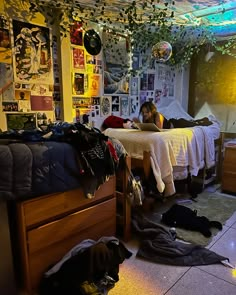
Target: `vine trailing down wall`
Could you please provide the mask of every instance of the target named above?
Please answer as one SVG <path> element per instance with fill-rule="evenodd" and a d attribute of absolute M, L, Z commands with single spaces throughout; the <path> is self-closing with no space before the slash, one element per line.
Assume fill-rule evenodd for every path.
<path fill-rule="evenodd" d="M 189 63 L 193 54 L 198 53 L 201 47 L 206 44 L 211 45 L 215 50 L 235 57 L 236 42 L 234 36 L 229 38 L 224 42 L 218 42 L 217 38 L 208 26 L 190 25 L 176 25 L 174 9 L 175 5 L 175 1 L 162 1 L 158 0 L 142 1 L 130 1 L 118 10 L 110 10 L 109 0 L 98 0 L 94 1 L 94 5 L 83 5 L 80 1 L 58 0 L 38 0 L 28 1 L 26 0 L 22 2 L 30 2 L 30 12 L 41 12 L 45 17 L 47 21 L 51 24 L 60 19 L 61 36 L 65 36 L 68 33 L 70 25 L 76 20 L 82 22 L 84 29 L 92 22 L 103 26 L 104 30 L 108 30 L 115 34 L 110 34 L 111 38 L 115 38 L 117 32 L 123 33 L 130 37 L 131 49 L 145 54 L 156 44 L 161 41 L 167 41 L 172 45 L 173 53 L 171 57 L 166 63 L 170 65 L 185 65 Z M 119 59 L 119 51 L 114 50 L 114 54 Z M 150 59 L 146 61 L 150 64 Z M 162 6 L 157 5 L 162 4 Z"/>

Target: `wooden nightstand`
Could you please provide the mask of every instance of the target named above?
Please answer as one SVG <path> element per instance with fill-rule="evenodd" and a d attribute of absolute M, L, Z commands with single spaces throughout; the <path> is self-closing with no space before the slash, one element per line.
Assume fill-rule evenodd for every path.
<path fill-rule="evenodd" d="M 222 179 L 222 191 L 227 191 L 231 192 L 236 193 L 236 145 L 234 146 L 226 146 L 225 148 L 225 152 L 223 164 Z"/>
<path fill-rule="evenodd" d="M 216 179 L 218 183 L 220 183 L 222 182 L 223 172 L 223 164 L 224 160 L 225 146 L 226 146 L 228 141 L 235 140 L 236 138 L 236 134 L 235 132 L 221 131 L 220 133 L 220 137 L 218 141 L 218 153 L 217 151 L 218 157 L 216 158 L 217 164 L 216 162 L 217 168 L 216 175 L 217 175 Z"/>

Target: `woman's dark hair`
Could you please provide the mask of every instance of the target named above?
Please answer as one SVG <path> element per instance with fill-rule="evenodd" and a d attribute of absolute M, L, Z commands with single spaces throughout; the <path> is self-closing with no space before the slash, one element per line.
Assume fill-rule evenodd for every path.
<path fill-rule="evenodd" d="M 140 116 L 144 107 L 145 109 L 146 107 L 147 111 L 151 112 L 152 116 L 155 117 L 156 112 L 157 114 L 157 109 L 155 105 L 156 104 L 151 103 L 153 102 L 147 101 L 143 103 L 140 108 L 139 114 Z"/>

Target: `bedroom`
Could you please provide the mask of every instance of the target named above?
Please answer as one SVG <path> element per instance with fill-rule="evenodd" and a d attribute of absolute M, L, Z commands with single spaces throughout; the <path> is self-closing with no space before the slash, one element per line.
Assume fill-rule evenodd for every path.
<path fill-rule="evenodd" d="M 69 122 L 75 122 L 82 119 L 87 119 L 86 115 L 89 109 L 89 123 L 99 128 L 105 117 L 111 113 L 118 114 L 124 117 L 137 115 L 141 100 L 148 99 L 158 100 L 166 112 L 171 110 L 170 106 L 173 102 L 175 113 L 178 105 L 181 110 L 195 118 L 201 118 L 212 112 L 221 123 L 222 135 L 233 136 L 235 124 L 234 113 L 234 92 L 233 85 L 234 57 L 227 54 L 221 55 L 222 51 L 226 50 L 222 45 L 217 52 L 211 54 L 218 48 L 211 38 L 212 44 L 207 44 L 192 62 L 190 66 L 178 67 L 172 72 L 173 65 L 154 63 L 154 69 L 149 69 L 140 78 L 133 80 L 128 91 L 126 78 L 119 85 L 119 93 L 109 88 L 112 84 L 104 84 L 103 75 L 103 59 L 100 52 L 94 59 L 90 54 L 87 58 L 85 49 L 82 45 L 79 37 L 71 47 L 69 36 L 60 39 L 60 32 L 56 23 L 53 23 L 53 42 L 52 51 L 57 60 L 53 64 L 54 78 L 45 60 L 50 60 L 50 51 L 47 46 L 48 31 L 45 27 L 44 19 L 39 14 L 35 19 L 33 11 L 21 14 L 19 7 L 23 10 L 28 8 L 27 1 L 13 1 L 18 5 L 5 1 L 0 4 L 0 10 L 4 15 L 14 19 L 12 25 L 15 33 L 11 35 L 12 44 L 20 50 L 23 40 L 27 41 L 24 33 L 30 30 L 33 34 L 40 31 L 45 36 L 35 35 L 31 40 L 36 50 L 42 45 L 40 64 L 41 78 L 37 71 L 37 65 L 28 69 L 29 56 L 33 57 L 34 49 L 26 51 L 28 55 L 24 60 L 26 64 L 17 65 L 17 51 L 12 63 L 8 58 L 1 63 L 1 77 L 5 77 L 1 87 L 1 92 L 2 107 L 0 119 L 0 127 L 3 131 L 7 129 L 6 115 L 16 115 L 13 111 L 8 112 L 10 107 L 18 108 L 17 115 L 23 113 L 37 114 L 37 122 L 42 128 L 46 128 L 49 121 L 61 120 Z M 198 1 L 178 1 L 172 4 L 179 22 L 190 24 L 209 23 L 216 20 L 221 23 L 225 21 L 224 26 L 217 32 L 218 26 L 214 26 L 215 33 L 222 42 L 234 36 L 234 22 L 228 18 L 234 10 L 234 3 L 229 1 L 222 4 L 217 1 Z M 153 67 L 153 62 L 150 66 L 150 53 L 140 59 L 138 67 Z M 121 34 L 119 41 L 122 46 L 121 50 L 127 51 L 125 36 Z M 97 10 L 102 10 L 103 2 L 97 1 Z M 26 99 L 20 100 L 20 92 L 26 93 Z M 3 43 L 3 47 L 9 54 L 9 45 Z M 28 71 L 22 82 L 21 70 L 25 73 L 27 68 Z M 181 2 L 185 2 L 185 11 L 181 11 Z M 183 63 L 187 57 L 178 53 Z M 191 55 L 191 50 L 186 46 L 182 47 Z M 105 15 L 106 19 L 112 16 L 116 7 L 112 1 L 114 8 L 111 16 Z M 168 32 L 165 22 L 163 24 L 164 33 Z M 2 32 L 10 32 L 9 28 L 3 27 Z M 90 5 L 91 1 L 80 1 L 81 5 L 85 2 Z M 116 67 L 110 68 L 118 75 Z M 191 13 L 193 5 L 197 12 Z M 132 62 L 137 61 L 134 53 Z M 128 99 L 130 90 L 132 93 L 131 99 Z M 219 83 L 213 79 L 220 78 Z M 76 58 L 82 53 L 82 58 Z M 106 91 L 104 96 L 104 86 L 106 86 Z M 43 12 L 50 13 L 50 9 Z M 206 55 L 209 60 L 205 62 Z M 166 10 L 169 14 L 169 6 Z M 200 48 L 198 42 L 196 48 Z M 177 56 L 173 51 L 173 57 Z M 220 15 L 215 13 L 220 11 Z M 224 81 L 223 86 L 220 82 Z M 77 29 L 80 29 L 79 23 Z M 120 1 L 116 2 L 120 5 Z M 127 60 L 127 56 L 123 57 Z"/>

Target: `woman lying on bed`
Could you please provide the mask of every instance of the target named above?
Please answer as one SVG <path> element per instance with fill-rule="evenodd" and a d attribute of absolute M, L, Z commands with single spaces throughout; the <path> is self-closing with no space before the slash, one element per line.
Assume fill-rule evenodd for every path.
<path fill-rule="evenodd" d="M 158 112 L 156 107 L 152 102 L 146 101 L 141 105 L 139 115 L 143 116 L 142 117 L 142 122 L 145 123 L 155 123 L 157 126 L 158 127 L 162 129 L 168 129 L 170 128 L 170 124 L 168 120 L 164 117 L 164 115 L 159 112 Z M 134 117 L 134 121 L 137 123 L 139 120 L 135 118 Z"/>
<path fill-rule="evenodd" d="M 155 123 L 159 128 L 163 129 L 178 128 L 182 128 L 198 126 L 207 126 L 212 124 L 212 122 L 207 118 L 206 117 L 198 120 L 187 120 L 183 118 L 176 119 L 174 118 L 167 120 L 162 113 L 158 112 L 156 107 L 152 102 L 146 101 L 141 105 L 139 115 L 143 116 L 142 117 L 142 122 L 145 123 Z M 139 122 L 139 119 L 135 118 L 132 120 L 137 123 Z"/>
<path fill-rule="evenodd" d="M 172 118 L 168 120 L 165 118 L 163 114 L 157 111 L 157 107 L 151 101 L 146 101 L 141 105 L 140 109 L 139 114 L 142 118 L 142 123 L 155 123 L 160 129 L 181 128 L 199 126 L 207 126 L 213 124 L 207 117 L 197 120 L 187 120 L 183 118 L 176 119 Z M 139 118 L 127 119 L 111 115 L 106 118 L 103 123 L 101 127 L 102 131 L 108 128 L 112 128 L 139 129 L 134 124 L 140 122 Z"/>
<path fill-rule="evenodd" d="M 170 125 L 168 121 L 162 114 L 158 112 L 156 106 L 151 102 L 146 102 L 144 103 L 143 103 L 140 109 L 139 115 L 143 116 L 142 117 L 142 122 L 145 123 L 154 123 L 160 128 L 162 128 L 166 129 L 170 128 Z M 101 129 L 104 130 L 108 128 L 122 128 L 129 129 L 134 128 L 135 130 L 135 123 L 137 123 L 141 121 L 137 118 L 133 118 L 133 120 L 129 119 L 123 119 L 123 118 L 111 115 L 106 118 L 103 123 Z"/>

